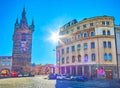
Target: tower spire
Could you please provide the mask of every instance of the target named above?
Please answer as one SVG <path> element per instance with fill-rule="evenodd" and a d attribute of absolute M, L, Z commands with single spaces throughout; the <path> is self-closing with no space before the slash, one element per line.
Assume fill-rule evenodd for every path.
<path fill-rule="evenodd" d="M 32 24 L 30 24 L 34 26 L 34 19 L 32 19 Z"/>
<path fill-rule="evenodd" d="M 23 17 L 27 16 L 26 15 L 25 7 L 23 8 L 22 17 Z"/>
<path fill-rule="evenodd" d="M 17 15 L 16 22 L 15 24 L 18 24 L 18 17 Z"/>

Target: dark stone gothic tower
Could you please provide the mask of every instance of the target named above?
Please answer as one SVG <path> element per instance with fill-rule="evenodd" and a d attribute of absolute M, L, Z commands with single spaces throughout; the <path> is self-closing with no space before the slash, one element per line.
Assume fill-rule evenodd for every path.
<path fill-rule="evenodd" d="M 23 7 L 22 17 L 19 24 L 18 19 L 17 17 L 14 27 L 13 41 L 13 45 L 12 58 L 13 58 L 12 65 L 12 71 L 16 71 L 22 73 L 26 73 L 30 72 L 31 62 L 32 45 L 32 34 L 34 30 L 34 23 L 33 19 L 32 22 L 30 26 L 28 26 L 26 15 L 25 7 L 24 9 Z"/>

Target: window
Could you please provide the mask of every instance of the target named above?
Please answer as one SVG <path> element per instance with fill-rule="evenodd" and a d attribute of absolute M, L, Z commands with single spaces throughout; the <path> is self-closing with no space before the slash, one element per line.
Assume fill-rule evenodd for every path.
<path fill-rule="evenodd" d="M 107 34 L 108 35 L 110 35 L 110 31 L 108 29 Z"/>
<path fill-rule="evenodd" d="M 94 31 L 93 33 L 92 31 L 90 35 L 91 35 L 91 37 L 95 35 Z"/>
<path fill-rule="evenodd" d="M 64 64 L 64 58 L 62 58 L 62 64 Z"/>
<path fill-rule="evenodd" d="M 81 45 L 79 43 L 77 46 L 77 50 L 80 50 L 81 49 Z"/>
<path fill-rule="evenodd" d="M 106 21 L 106 25 L 109 25 L 109 21 Z"/>
<path fill-rule="evenodd" d="M 78 62 L 81 62 L 81 55 L 78 55 Z"/>
<path fill-rule="evenodd" d="M 88 62 L 88 55 L 86 53 L 84 57 L 84 62 Z"/>
<path fill-rule="evenodd" d="M 104 57 L 105 62 L 107 59 L 107 54 L 105 52 Z"/>
<path fill-rule="evenodd" d="M 108 42 L 108 48 L 111 48 L 111 42 Z"/>
<path fill-rule="evenodd" d="M 77 30 L 80 30 L 80 26 L 79 27 L 78 25 Z"/>
<path fill-rule="evenodd" d="M 90 23 L 90 26 L 94 26 L 94 24 L 92 23 Z"/>
<path fill-rule="evenodd" d="M 6 66 L 10 66 L 10 61 L 6 63 Z"/>
<path fill-rule="evenodd" d="M 67 31 L 66 34 L 69 34 L 69 31 Z"/>
<path fill-rule="evenodd" d="M 69 47 L 67 47 L 66 50 L 67 53 L 69 53 Z"/>
<path fill-rule="evenodd" d="M 70 39 L 66 39 L 66 44 L 69 44 L 70 43 Z"/>
<path fill-rule="evenodd" d="M 64 54 L 64 49 L 62 49 L 62 54 Z"/>
<path fill-rule="evenodd" d="M 66 58 L 66 63 L 69 63 L 69 57 Z"/>
<path fill-rule="evenodd" d="M 75 36 L 72 36 L 72 41 L 75 41 Z"/>
<path fill-rule="evenodd" d="M 112 59 L 112 55 L 113 54 L 109 53 L 109 58 L 110 62 Z"/>
<path fill-rule="evenodd" d="M 87 33 L 84 33 L 84 38 L 87 38 Z"/>
<path fill-rule="evenodd" d="M 103 43 L 103 47 L 106 48 L 107 46 L 105 40 Z"/>
<path fill-rule="evenodd" d="M 87 43 L 84 43 L 84 49 L 87 49 L 88 48 Z"/>
<path fill-rule="evenodd" d="M 106 31 L 104 29 L 103 31 L 103 35 L 106 35 Z"/>
<path fill-rule="evenodd" d="M 75 56 L 72 56 L 72 63 L 76 62 L 75 61 Z"/>
<path fill-rule="evenodd" d="M 105 21 L 102 21 L 102 25 L 105 25 Z"/>
<path fill-rule="evenodd" d="M 75 46 L 72 46 L 72 51 L 75 51 Z"/>
<path fill-rule="evenodd" d="M 74 29 L 72 29 L 71 32 L 74 32 Z"/>
<path fill-rule="evenodd" d="M 91 42 L 91 48 L 95 48 L 95 43 L 93 42 Z"/>
<path fill-rule="evenodd" d="M 94 60 L 95 62 L 96 56 L 93 52 L 91 56 L 93 62 Z"/>
<path fill-rule="evenodd" d="M 83 28 L 86 28 L 86 24 L 85 25 L 84 23 Z"/>
<path fill-rule="evenodd" d="M 80 34 L 78 34 L 78 41 L 80 38 Z"/>
<path fill-rule="evenodd" d="M 5 66 L 5 61 L 0 62 L 2 63 L 2 66 Z"/>

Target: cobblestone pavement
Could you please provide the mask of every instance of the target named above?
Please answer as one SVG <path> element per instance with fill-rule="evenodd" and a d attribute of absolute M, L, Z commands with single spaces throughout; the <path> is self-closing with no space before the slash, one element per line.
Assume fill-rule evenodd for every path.
<path fill-rule="evenodd" d="M 0 79 L 0 88 L 120 88 L 120 83 L 117 82 L 119 81 L 113 80 L 97 80 L 99 79 L 93 80 L 89 80 L 85 82 L 70 81 L 62 80 L 51 80 L 45 79 L 48 77 L 42 76 L 35 76 L 37 77 L 32 77 L 16 78 L 10 78 Z"/>
<path fill-rule="evenodd" d="M 55 88 L 55 86 L 56 80 L 49 80 L 45 79 L 42 77 L 25 77 L 23 78 L 10 78 L 6 79 L 8 78 L 2 79 L 0 79 L 0 88 Z"/>

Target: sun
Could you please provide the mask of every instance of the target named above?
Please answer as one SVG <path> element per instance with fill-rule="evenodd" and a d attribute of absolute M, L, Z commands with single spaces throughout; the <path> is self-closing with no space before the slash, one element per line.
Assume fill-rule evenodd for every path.
<path fill-rule="evenodd" d="M 60 35 L 59 37 L 59 32 L 55 32 L 51 31 L 51 34 L 49 40 L 51 40 L 51 42 L 55 43 L 59 41 Z"/>

